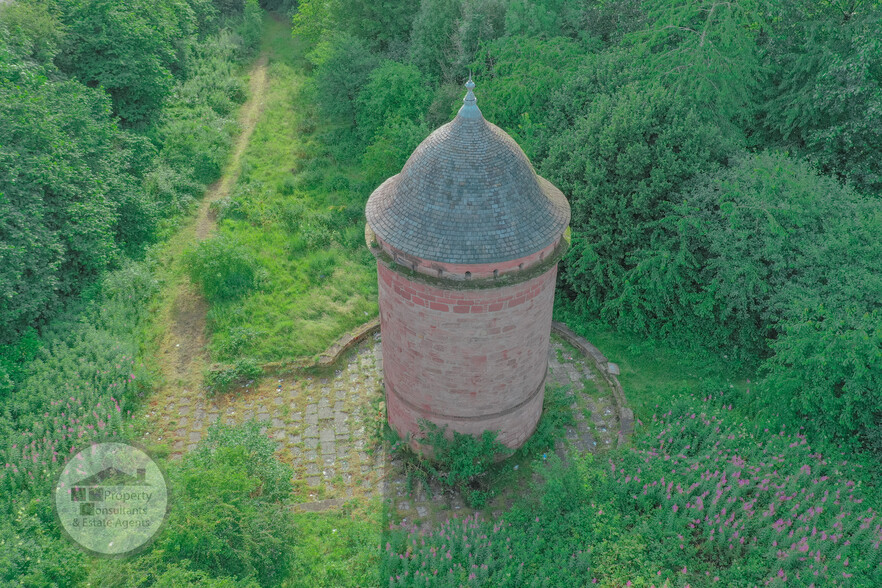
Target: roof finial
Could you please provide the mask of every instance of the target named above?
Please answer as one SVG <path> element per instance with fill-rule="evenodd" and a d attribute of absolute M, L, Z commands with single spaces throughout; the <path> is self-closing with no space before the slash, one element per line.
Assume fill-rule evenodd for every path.
<path fill-rule="evenodd" d="M 458 117 L 467 118 L 480 118 L 482 117 L 481 113 L 476 104 L 476 98 L 473 92 L 476 84 L 473 82 L 471 72 L 470 73 L 469 78 L 465 85 L 467 89 L 467 93 L 463 100 L 464 104 L 459 111 Z"/>

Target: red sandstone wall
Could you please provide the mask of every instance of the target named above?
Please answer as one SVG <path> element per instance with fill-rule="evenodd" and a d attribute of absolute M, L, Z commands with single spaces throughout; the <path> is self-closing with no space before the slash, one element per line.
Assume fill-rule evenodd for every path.
<path fill-rule="evenodd" d="M 475 434 L 487 430 L 501 430 L 499 440 L 512 447 L 520 446 L 533 431 L 541 413 L 546 372 L 556 273 L 556 265 L 540 276 L 516 285 L 497 288 L 451 291 L 411 281 L 378 262 L 380 312 L 383 352 L 383 365 L 389 423 L 402 435 L 418 433 L 417 419 L 424 418 L 458 431 Z"/>

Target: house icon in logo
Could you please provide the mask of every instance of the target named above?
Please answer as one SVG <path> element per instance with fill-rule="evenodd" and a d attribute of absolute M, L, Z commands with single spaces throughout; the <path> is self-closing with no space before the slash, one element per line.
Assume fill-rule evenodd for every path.
<path fill-rule="evenodd" d="M 108 487 L 129 486 L 150 486 L 146 481 L 146 468 L 138 468 L 134 476 L 111 466 L 99 472 L 82 479 L 71 488 L 71 502 L 80 502 L 80 514 L 84 516 L 94 515 L 94 503 L 104 501 L 104 488 Z"/>

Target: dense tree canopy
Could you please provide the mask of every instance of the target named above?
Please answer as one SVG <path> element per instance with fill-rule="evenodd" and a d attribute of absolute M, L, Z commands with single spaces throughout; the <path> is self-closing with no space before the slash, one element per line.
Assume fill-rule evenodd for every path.
<path fill-rule="evenodd" d="M 0 42 L 0 216 L 3 259 L 0 283 L 0 333 L 12 333 L 42 317 L 63 296 L 74 291 L 79 283 L 93 278 L 117 257 L 121 239 L 136 236 L 122 233 L 127 226 L 149 226 L 153 212 L 134 186 L 136 178 L 125 133 L 116 127 L 107 95 L 74 82 L 50 83 L 51 66 L 21 66 Z"/>
<path fill-rule="evenodd" d="M 65 0 L 66 20 L 70 23 L 59 63 L 62 70 L 75 76 L 86 85 L 106 89 L 113 101 L 114 111 L 126 124 L 143 125 L 151 121 L 174 85 L 174 74 L 181 72 L 187 49 L 186 43 L 195 29 L 195 16 L 185 0 L 161 0 L 157 2 L 144 0 L 122 3 L 111 0 Z"/>

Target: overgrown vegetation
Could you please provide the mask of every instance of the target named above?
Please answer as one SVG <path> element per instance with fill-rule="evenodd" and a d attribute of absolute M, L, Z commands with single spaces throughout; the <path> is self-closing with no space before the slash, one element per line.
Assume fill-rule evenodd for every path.
<path fill-rule="evenodd" d="M 0 557 L 0 584 L 75 585 L 87 578 L 86 556 L 61 536 L 49 498 L 60 469 L 70 454 L 94 441 L 129 438 L 129 417 L 153 386 L 153 376 L 140 357 L 150 300 L 159 288 L 148 247 L 202 191 L 203 183 L 215 180 L 235 129 L 235 106 L 245 98 L 237 64 L 250 55 L 256 32 L 253 7 L 222 14 L 212 3 L 165 2 L 151 7 L 104 2 L 42 2 L 5 4 L 0 9 L 0 205 L 0 483 L 5 498 L 0 516 L 0 542 L 7 546 Z M 80 56 L 80 40 L 136 51 L 130 58 L 150 60 L 140 78 L 137 69 L 122 67 L 113 51 L 95 51 Z M 86 70 L 100 71 L 100 60 L 116 77 L 100 89 Z M 149 86 L 154 73 L 168 85 Z M 100 28 L 88 40 L 89 23 Z M 153 27 L 172 27 L 157 35 Z"/>
<path fill-rule="evenodd" d="M 432 528 L 402 524 L 388 535 L 382 578 L 394 586 L 555 586 L 571 584 L 608 586 L 782 584 L 786 581 L 835 586 L 874 585 L 882 579 L 882 531 L 875 508 L 867 507 L 863 486 L 872 476 L 848 457 L 814 451 L 801 430 L 790 431 L 782 422 L 745 420 L 732 413 L 727 393 L 708 387 L 704 397 L 683 396 L 639 431 L 632 448 L 617 450 L 595 463 L 590 456 L 565 468 L 553 456 L 540 470 L 545 481 L 536 493 L 494 522 L 471 518 Z"/>
<path fill-rule="evenodd" d="M 268 91 L 264 111 L 243 157 L 242 173 L 229 198 L 218 203 L 219 236 L 201 245 L 193 259 L 194 277 L 212 304 L 208 315 L 213 359 L 232 364 L 244 356 L 262 363 L 313 356 L 327 348 L 340 335 L 376 314 L 376 281 L 364 243 L 364 204 L 368 191 L 351 162 L 336 160 L 330 144 L 335 130 L 315 112 L 315 103 L 322 101 L 305 88 L 302 42 L 290 38 L 289 29 L 282 22 L 268 21 L 270 43 L 263 48 L 270 56 Z"/>
<path fill-rule="evenodd" d="M 261 586 L 278 585 L 294 569 L 295 561 L 291 545 L 299 534 L 292 515 L 285 505 L 291 491 L 291 470 L 274 456 L 274 444 L 260 432 L 259 423 L 249 422 L 237 427 L 216 424 L 209 428 L 207 438 L 180 463 L 170 464 L 169 483 L 174 490 L 174 504 L 167 521 L 148 552 L 126 560 L 105 560 L 105 564 L 96 566 L 89 580 L 100 586 L 130 586 L 134 577 L 139 586 L 201 585 L 206 581 L 225 586 Z"/>
<path fill-rule="evenodd" d="M 258 39 L 261 15 L 253 0 L 232 7 L 203 1 L 165 0 L 158 3 L 119 3 L 100 0 L 46 0 L 5 4 L 0 11 L 0 142 L 3 146 L 0 169 L 0 345 L 14 345 L 29 327 L 41 328 L 67 304 L 96 281 L 105 270 L 117 267 L 128 257 L 139 257 L 167 223 L 186 210 L 207 184 L 217 178 L 237 127 L 233 111 L 246 95 L 236 65 L 251 54 Z"/>
<path fill-rule="evenodd" d="M 688 357 L 679 375 L 637 365 L 622 380 L 635 382 L 639 414 L 670 402 L 669 394 L 731 378 L 734 409 L 747 428 L 768 417 L 781 426 L 804 428 L 806 443 L 829 449 L 836 442 L 855 451 L 878 450 L 881 416 L 879 398 L 882 349 L 880 323 L 882 247 L 877 160 L 866 156 L 879 150 L 876 109 L 880 96 L 879 24 L 882 18 L 878 2 L 820 3 L 801 1 L 743 3 L 638 1 L 592 2 L 515 2 L 423 0 L 407 25 L 396 28 L 403 42 L 370 32 L 387 26 L 396 12 L 363 15 L 364 27 L 353 27 L 344 2 L 305 1 L 295 21 L 295 30 L 315 42 L 312 80 L 323 96 L 338 96 L 335 102 L 318 101 L 321 115 L 339 125 L 328 142 L 328 158 L 356 162 L 371 188 L 398 171 L 422 135 L 451 117 L 463 92 L 458 87 L 472 69 L 482 112 L 518 140 L 539 172 L 563 189 L 572 204 L 573 246 L 561 266 L 557 312 L 576 328 L 601 321 L 635 342 L 626 355 L 651 357 L 660 345 Z M 542 542 L 552 538 L 537 529 L 518 558 L 537 563 L 521 577 L 542 586 L 547 561 L 571 561 L 581 545 L 607 541 L 593 577 L 576 563 L 562 576 L 548 569 L 548 586 L 575 577 L 611 584 L 713 581 L 688 570 L 710 571 L 710 562 L 735 570 L 727 581 L 777 582 L 815 571 L 788 555 L 788 566 L 774 567 L 775 552 L 748 550 L 731 559 L 689 554 L 681 576 L 661 552 L 646 556 L 636 520 L 619 518 L 590 536 L 573 525 L 556 534 L 581 538 L 553 555 Z M 445 582 L 501 585 L 512 569 L 480 579 L 479 562 L 462 559 Z M 392 552 L 386 582 L 410 584 L 403 574 L 417 549 Z M 850 557 L 869 562 L 860 572 L 871 584 L 877 569 L 866 544 Z M 831 583 L 848 579 L 838 562 L 819 572 Z M 593 477 L 587 495 L 596 502 L 609 484 Z M 644 571 L 626 577 L 624 563 Z M 819 549 L 829 562 L 836 554 Z M 754 535 L 763 548 L 768 537 Z M 647 517 L 646 524 L 668 523 Z"/>
<path fill-rule="evenodd" d="M 472 509 L 484 509 L 503 487 L 513 487 L 532 475 L 531 461 L 538 455 L 546 456 L 554 451 L 565 433 L 565 427 L 575 423 L 566 387 L 548 385 L 545 392 L 542 415 L 532 436 L 518 450 L 512 450 L 497 440 L 498 432 L 485 431 L 479 436 L 450 431 L 424 419 L 420 421 L 419 453 L 414 451 L 407 440 L 402 440 L 385 422 L 380 433 L 391 446 L 391 450 L 403 459 L 408 491 L 414 493 L 420 486 L 429 496 L 433 492 L 432 485 L 437 485 L 447 492 L 456 493 Z M 515 476 L 511 474 L 522 465 L 527 466 Z"/>
<path fill-rule="evenodd" d="M 428 480 L 437 481 L 444 487 L 461 495 L 470 507 L 479 509 L 485 507 L 488 497 L 493 495 L 495 476 L 491 476 L 491 469 L 495 463 L 511 455 L 512 451 L 496 439 L 497 432 L 485 431 L 479 436 L 460 433 L 456 431 L 448 432 L 447 427 L 441 427 L 424 419 L 419 422 L 420 434 L 420 443 L 427 455 L 414 454 L 402 446 L 405 458 L 408 462 L 409 486 L 413 487 L 412 475 L 419 481 L 427 492 L 432 492 Z"/>
<path fill-rule="evenodd" d="M 537 170 L 565 191 L 572 206 L 573 245 L 561 268 L 561 301 L 578 320 L 602 320 L 625 332 L 667 340 L 680 347 L 735 358 L 745 370 L 759 370 L 776 402 L 787 401 L 802 417 L 814 411 L 802 398 L 823 396 L 825 417 L 812 423 L 815 432 L 868 448 L 877 446 L 881 419 L 877 394 L 882 343 L 877 328 L 882 297 L 877 269 L 882 262 L 877 163 L 866 156 L 879 148 L 875 107 L 880 98 L 878 36 L 870 32 L 882 17 L 877 2 L 857 2 L 834 9 L 801 0 L 733 4 L 648 1 L 511 3 L 423 0 L 410 23 L 407 48 L 369 33 L 388 24 L 393 13 L 367 16 L 364 28 L 353 27 L 344 3 L 304 1 L 294 29 L 316 43 L 310 58 L 316 90 L 337 100 L 318 100 L 321 115 L 338 124 L 328 156 L 358 163 L 371 188 L 398 171 L 421 136 L 450 117 L 462 92 L 456 88 L 472 70 L 484 116 L 513 135 L 529 154 Z M 821 357 L 838 365 L 829 376 L 820 374 Z"/>
<path fill-rule="evenodd" d="M 882 453 L 882 213 L 880 4 L 873 1 L 760 0 L 755 2 L 412 0 L 384 3 L 302 0 L 294 15 L 296 39 L 286 39 L 285 23 L 270 22 L 270 96 L 233 194 L 218 207 L 219 235 L 191 253 L 192 276 L 210 299 L 211 354 L 224 365 L 206 379 L 215 391 L 240 377 L 253 377 L 260 362 L 312 355 L 377 312 L 373 262 L 363 244 L 364 202 L 379 182 L 399 171 L 416 144 L 455 113 L 471 70 L 483 114 L 517 139 L 540 173 L 566 191 L 573 208 L 573 245 L 560 270 L 558 315 L 622 363 L 622 381 L 644 425 L 633 444 L 598 461 L 536 462 L 544 483 L 499 522 L 459 521 L 432 530 L 394 529 L 378 561 L 378 523 L 350 513 L 293 516 L 279 507 L 283 477 L 258 432 L 220 432 L 173 470 L 182 505 L 153 549 L 133 561 L 88 567 L 85 556 L 60 538 L 46 495 L 65 455 L 85 442 L 126 435 L 126 418 L 150 387 L 151 375 L 138 359 L 147 300 L 157 287 L 148 249 L 219 175 L 236 129 L 234 112 L 246 96 L 237 65 L 253 54 L 260 29 L 260 7 L 295 12 L 290 0 L 167 0 L 123 3 L 106 0 L 39 0 L 0 7 L 0 472 L 5 511 L 0 520 L 0 567 L 0 582 L 30 585 L 123 584 L 136 576 L 145 585 L 370 585 L 379 565 L 382 585 L 654 585 L 758 584 L 879 585 L 878 470 L 868 456 Z M 436 475 L 466 488 L 480 463 L 469 440 Z M 520 457 L 554 445 L 556 419 L 545 418 Z M 217 528 L 232 512 L 249 525 Z"/>
<path fill-rule="evenodd" d="M 262 375 L 263 371 L 261 366 L 252 358 L 239 358 L 235 363 L 228 365 L 219 365 L 210 367 L 204 377 L 205 388 L 210 396 L 222 394 L 230 390 L 234 385 L 243 383 L 247 381 L 252 381 Z"/>

